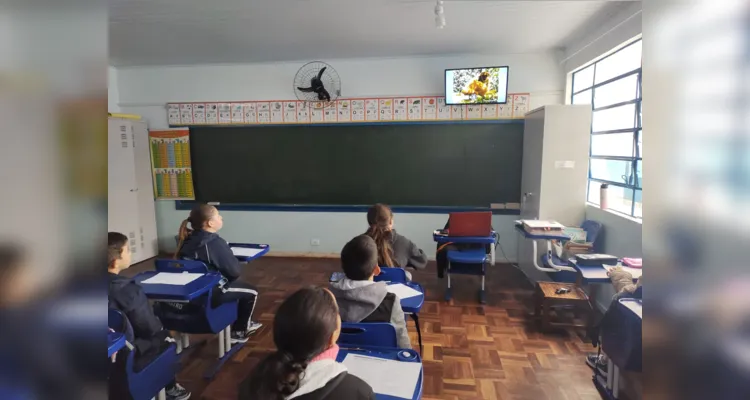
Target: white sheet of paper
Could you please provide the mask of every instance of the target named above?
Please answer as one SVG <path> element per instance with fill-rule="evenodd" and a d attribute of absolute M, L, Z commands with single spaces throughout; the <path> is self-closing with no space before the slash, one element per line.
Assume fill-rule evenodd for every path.
<path fill-rule="evenodd" d="M 422 366 L 422 363 L 410 362 L 405 362 L 384 359 L 355 354 L 347 354 L 342 363 L 347 367 L 348 372 L 360 378 L 369 384 L 376 394 L 388 395 L 400 398 L 411 399 L 415 390 Z"/>
<path fill-rule="evenodd" d="M 185 285 L 204 275 L 199 273 L 158 273 L 152 277 L 141 282 L 143 284 L 157 284 L 180 285 Z"/>
<path fill-rule="evenodd" d="M 397 284 L 389 285 L 387 287 L 388 292 L 396 294 L 400 299 L 404 299 L 412 297 L 424 295 L 422 293 L 410 287 L 400 283 Z"/>
<path fill-rule="evenodd" d="M 266 249 L 243 248 L 245 247 L 231 247 L 232 252 L 236 256 L 240 256 L 251 257 L 256 255 Z"/>

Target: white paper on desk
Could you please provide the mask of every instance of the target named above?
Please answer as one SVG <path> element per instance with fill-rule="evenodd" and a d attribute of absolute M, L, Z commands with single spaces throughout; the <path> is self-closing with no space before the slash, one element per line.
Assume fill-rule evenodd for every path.
<path fill-rule="evenodd" d="M 252 257 L 256 255 L 265 249 L 246 248 L 244 247 L 231 247 L 231 249 L 233 253 L 233 255 L 237 256 Z"/>
<path fill-rule="evenodd" d="M 347 367 L 348 372 L 358 377 L 368 383 L 376 394 L 388 395 L 400 398 L 411 399 L 415 390 L 422 366 L 422 363 L 410 362 L 405 362 L 384 359 L 355 354 L 347 354 L 342 363 Z"/>
<path fill-rule="evenodd" d="M 388 292 L 396 294 L 400 299 L 404 299 L 417 296 L 421 296 L 422 293 L 410 287 L 400 283 L 396 284 L 388 285 L 387 288 Z"/>
<path fill-rule="evenodd" d="M 185 285 L 204 275 L 199 273 L 158 273 L 152 277 L 142 281 L 141 284 L 156 284 L 179 285 Z"/>

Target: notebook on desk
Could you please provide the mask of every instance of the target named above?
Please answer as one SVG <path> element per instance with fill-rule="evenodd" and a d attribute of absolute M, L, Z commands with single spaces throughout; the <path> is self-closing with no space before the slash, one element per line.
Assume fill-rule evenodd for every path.
<path fill-rule="evenodd" d="M 492 230 L 491 221 L 492 217 L 492 213 L 488 211 L 484 211 L 480 212 L 462 212 L 450 213 L 449 218 L 449 236 L 456 237 L 489 236 Z"/>

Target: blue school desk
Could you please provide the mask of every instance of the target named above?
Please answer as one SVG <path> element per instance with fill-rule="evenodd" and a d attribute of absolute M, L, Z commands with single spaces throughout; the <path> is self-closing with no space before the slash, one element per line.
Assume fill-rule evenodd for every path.
<path fill-rule="evenodd" d="M 349 348 L 341 347 L 335 360 L 342 363 L 348 354 L 355 354 L 380 358 L 388 360 L 399 360 L 399 353 L 405 351 L 409 352 L 408 350 L 392 349 L 362 346 L 358 346 L 355 348 Z M 421 399 L 423 388 L 423 377 L 424 371 L 423 367 L 416 383 L 412 399 L 415 400 Z M 400 398 L 376 393 L 376 399 L 381 400 L 399 400 Z M 421 357 L 413 351 L 409 353 L 413 356 L 413 359 L 401 362 L 413 362 L 422 363 Z"/>
<path fill-rule="evenodd" d="M 249 243 L 245 244 L 241 243 L 229 243 L 230 248 L 237 247 L 260 250 L 259 252 L 252 256 L 234 255 L 240 262 L 244 262 L 246 263 L 259 258 L 265 255 L 270 250 L 270 246 L 267 244 L 253 244 Z"/>
<path fill-rule="evenodd" d="M 151 278 L 160 272 L 155 271 L 147 271 L 138 274 L 132 279 L 143 288 L 144 292 L 148 298 L 156 301 L 175 302 L 189 302 L 208 292 L 220 282 L 222 278 L 221 274 L 215 272 L 207 273 L 200 277 L 185 285 L 151 284 L 143 284 L 142 281 Z"/>
<path fill-rule="evenodd" d="M 485 285 L 486 265 L 495 265 L 495 244 L 497 240 L 497 233 L 492 230 L 489 236 L 449 236 L 449 234 L 442 234 L 440 229 L 433 232 L 433 239 L 438 245 L 457 244 L 475 244 L 490 245 L 490 251 L 488 254 L 484 249 L 478 250 L 464 250 L 460 251 L 452 250 L 447 250 L 448 268 L 446 272 L 447 278 L 447 286 L 445 294 L 445 300 L 449 301 L 452 297 L 450 273 L 473 275 L 480 275 L 482 281 L 479 293 L 479 302 L 483 304 L 486 302 L 485 289 Z M 455 266 L 451 265 L 456 262 Z"/>
<path fill-rule="evenodd" d="M 414 321 L 418 336 L 418 342 L 421 354 L 423 351 L 423 347 L 421 331 L 418 315 L 424 303 L 424 290 L 421 285 L 413 282 L 402 283 L 422 293 L 422 296 L 416 296 L 404 299 L 400 299 L 401 306 L 404 313 L 411 315 Z M 398 284 L 398 282 L 393 282 L 388 284 Z"/>
<path fill-rule="evenodd" d="M 126 337 L 123 333 L 115 332 L 108 332 L 108 357 L 110 357 L 125 346 L 126 341 Z"/>
<path fill-rule="evenodd" d="M 613 312 L 618 325 L 607 331 L 602 331 L 601 347 L 602 353 L 607 355 L 608 362 L 607 369 L 607 377 L 602 376 L 598 369 L 594 369 L 593 381 L 598 390 L 609 400 L 617 399 L 619 395 L 620 377 L 620 370 L 641 371 L 642 367 L 642 299 L 625 298 L 612 305 L 615 309 L 607 312 Z"/>
<path fill-rule="evenodd" d="M 532 241 L 532 261 L 535 268 L 543 272 L 552 273 L 560 272 L 562 271 L 575 272 L 575 269 L 567 265 L 557 265 L 553 263 L 552 250 L 552 241 L 566 241 L 570 240 L 570 237 L 562 233 L 540 234 L 533 234 L 526 232 L 520 224 L 516 224 L 515 229 L 517 233 L 521 234 L 523 238 L 527 239 Z M 538 253 L 537 241 L 541 241 L 546 241 L 547 253 L 547 258 L 551 267 L 551 268 L 540 266 L 537 255 Z"/>

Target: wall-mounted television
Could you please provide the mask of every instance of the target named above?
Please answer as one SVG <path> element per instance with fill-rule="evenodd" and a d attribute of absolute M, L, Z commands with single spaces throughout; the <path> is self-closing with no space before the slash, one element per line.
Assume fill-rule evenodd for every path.
<path fill-rule="evenodd" d="M 452 105 L 471 104 L 505 104 L 507 101 L 507 94 L 509 66 L 502 66 L 500 67 L 490 67 L 455 69 L 447 69 L 445 72 L 445 92 L 446 104 Z"/>

